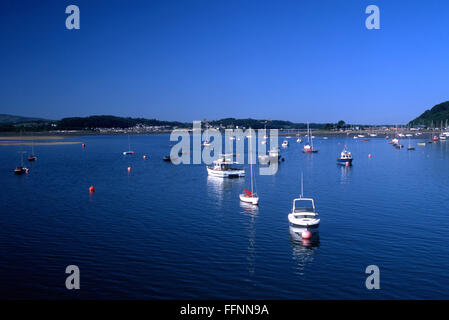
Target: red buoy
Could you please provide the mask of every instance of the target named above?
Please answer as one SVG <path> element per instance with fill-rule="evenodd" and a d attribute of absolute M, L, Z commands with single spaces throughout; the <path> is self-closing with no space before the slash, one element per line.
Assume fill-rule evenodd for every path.
<path fill-rule="evenodd" d="M 85 144 L 83 142 L 82 147 L 83 148 L 85 148 Z"/>
<path fill-rule="evenodd" d="M 371 158 L 373 156 L 370 154 L 368 154 L 368 157 Z"/>
<path fill-rule="evenodd" d="M 95 188 L 92 186 L 89 187 L 89 192 L 92 193 L 96 192 L 95 191 Z"/>
<path fill-rule="evenodd" d="M 312 237 L 312 233 L 310 231 L 306 230 L 304 230 L 301 235 L 302 237 L 302 239 L 310 239 Z"/>
<path fill-rule="evenodd" d="M 131 171 L 131 167 L 129 167 L 127 169 L 129 173 Z"/>
<path fill-rule="evenodd" d="M 143 159 L 146 159 L 148 157 L 145 155 L 143 155 Z"/>

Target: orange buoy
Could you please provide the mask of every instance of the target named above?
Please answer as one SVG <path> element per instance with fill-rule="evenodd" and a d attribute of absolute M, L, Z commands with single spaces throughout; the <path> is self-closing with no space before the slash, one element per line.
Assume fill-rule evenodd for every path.
<path fill-rule="evenodd" d="M 92 186 L 89 187 L 89 192 L 92 193 L 96 192 L 95 191 L 95 188 Z"/>
<path fill-rule="evenodd" d="M 312 233 L 310 231 L 306 230 L 305 230 L 301 233 L 302 239 L 310 239 L 312 237 Z"/>
<path fill-rule="evenodd" d="M 145 155 L 143 155 L 143 159 L 146 159 L 148 157 Z"/>

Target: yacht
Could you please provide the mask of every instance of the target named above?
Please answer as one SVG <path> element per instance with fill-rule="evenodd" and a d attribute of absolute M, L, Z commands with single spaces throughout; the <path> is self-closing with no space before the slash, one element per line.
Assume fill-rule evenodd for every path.
<path fill-rule="evenodd" d="M 231 166 L 235 163 L 232 159 L 232 155 L 228 155 L 222 154 L 220 158 L 214 161 L 212 166 L 207 166 L 207 171 L 209 175 L 217 177 L 226 178 L 245 177 L 245 169 L 238 169 Z"/>
<path fill-rule="evenodd" d="M 314 150 L 313 143 L 313 136 L 311 136 L 311 131 L 309 128 L 309 123 L 307 123 L 307 131 L 308 143 L 305 144 L 303 148 L 303 152 L 306 153 L 315 153 L 319 151 L 315 149 Z"/>
<path fill-rule="evenodd" d="M 33 162 L 37 160 L 37 158 L 34 154 L 34 143 L 33 141 L 32 147 L 32 151 L 30 156 L 28 156 L 28 160 L 29 162 Z"/>
<path fill-rule="evenodd" d="M 128 150 L 130 151 L 125 151 L 124 150 L 123 155 L 133 155 L 134 153 L 134 151 L 131 151 L 130 144 L 130 138 L 128 134 Z"/>
<path fill-rule="evenodd" d="M 14 173 L 17 175 L 21 175 L 29 172 L 29 169 L 25 167 L 24 168 L 23 157 L 24 151 L 21 151 L 21 166 L 17 166 L 14 170 Z"/>
<path fill-rule="evenodd" d="M 258 205 L 259 200 L 259 196 L 257 194 L 254 190 L 253 172 L 252 153 L 252 145 L 251 140 L 252 138 L 250 134 L 249 139 L 250 139 L 249 144 L 249 158 L 250 166 L 251 186 L 251 191 L 250 191 L 245 188 L 244 187 L 244 192 L 239 195 L 239 197 L 241 201 L 246 203 L 250 203 L 254 205 Z"/>
<path fill-rule="evenodd" d="M 284 140 L 282 144 L 282 148 L 283 146 L 284 148 L 288 147 L 289 144 L 287 140 Z"/>

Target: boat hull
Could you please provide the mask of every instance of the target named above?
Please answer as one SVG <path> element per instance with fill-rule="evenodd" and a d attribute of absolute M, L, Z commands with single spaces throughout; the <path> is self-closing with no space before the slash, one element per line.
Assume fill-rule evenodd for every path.
<path fill-rule="evenodd" d="M 296 228 L 301 228 L 314 229 L 318 228 L 320 223 L 320 219 L 307 219 L 309 218 L 303 219 L 298 219 L 296 218 L 291 214 L 288 215 L 289 224 L 291 227 Z"/>
<path fill-rule="evenodd" d="M 243 170 L 228 170 L 224 171 L 220 170 L 215 170 L 211 168 L 207 167 L 207 171 L 209 175 L 217 177 L 226 178 L 233 178 L 244 177 L 245 175 L 245 171 Z"/>
<path fill-rule="evenodd" d="M 258 205 L 259 199 L 259 197 L 255 196 L 253 196 L 251 197 L 246 194 L 240 194 L 240 199 L 241 201 L 246 203 L 250 203 L 254 205 Z"/>
<path fill-rule="evenodd" d="M 319 151 L 317 150 L 302 150 L 303 153 L 316 153 Z"/>
<path fill-rule="evenodd" d="M 337 164 L 344 165 L 346 165 L 351 166 L 352 164 L 353 159 L 337 158 Z"/>
<path fill-rule="evenodd" d="M 26 173 L 28 173 L 28 169 L 23 167 L 17 167 L 16 169 L 15 167 L 14 173 L 17 175 L 22 175 Z"/>

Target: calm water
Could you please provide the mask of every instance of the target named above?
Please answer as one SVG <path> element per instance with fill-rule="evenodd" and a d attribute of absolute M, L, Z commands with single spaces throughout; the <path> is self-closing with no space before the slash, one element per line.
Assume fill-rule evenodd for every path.
<path fill-rule="evenodd" d="M 244 179 L 218 180 L 208 177 L 204 165 L 173 165 L 160 159 L 169 152 L 169 135 L 131 136 L 133 156 L 124 156 L 120 153 L 128 149 L 128 136 L 98 136 L 72 138 L 87 143 L 84 150 L 80 145 L 36 146 L 38 161 L 26 165 L 31 169 L 29 175 L 15 176 L 11 171 L 20 161 L 17 146 L 0 147 L 1 204 L 0 221 L 0 297 L 19 298 L 218 298 L 292 299 L 347 298 L 353 299 L 416 298 L 449 298 L 449 192 L 449 141 L 416 148 L 416 151 L 396 150 L 383 139 L 373 139 L 368 142 L 349 139 L 315 139 L 319 154 L 307 155 L 300 153 L 302 146 L 292 138 L 288 149 L 283 149 L 284 162 L 274 176 L 255 176 L 261 205 L 256 210 L 239 203 L 238 195 L 249 182 L 249 175 Z M 307 247 L 290 234 L 287 217 L 294 197 L 299 194 L 301 170 L 304 174 L 305 196 L 313 196 L 321 216 L 319 240 Z M 65 290 L 65 266 L 77 264 L 81 272 L 81 290 Z M 372 264 L 379 265 L 381 290 L 365 289 L 365 267 Z M 334 161 L 345 143 L 355 158 L 353 168 L 339 167 Z M 87 188 L 94 185 L 97 191 L 91 196 Z M 142 159 L 143 154 L 150 154 L 147 160 Z"/>

